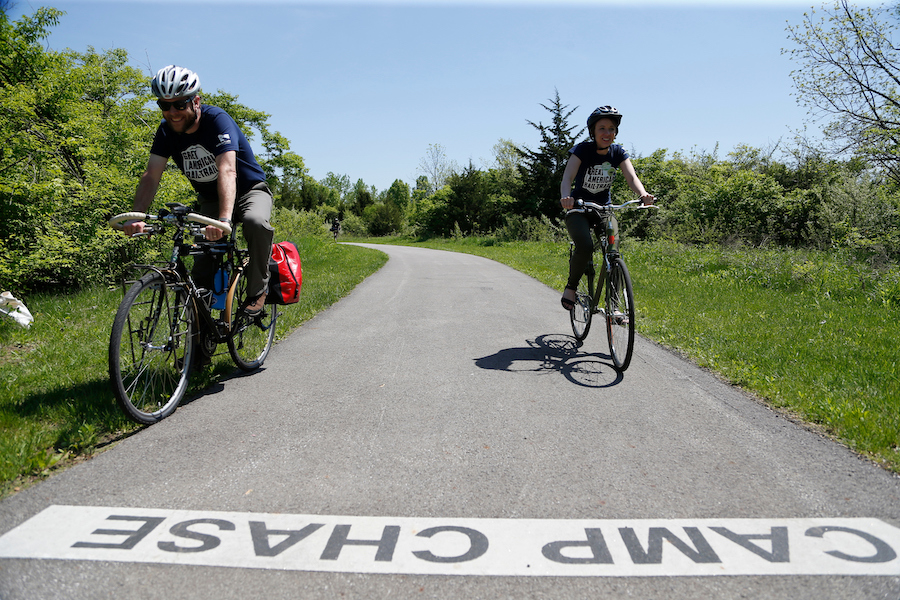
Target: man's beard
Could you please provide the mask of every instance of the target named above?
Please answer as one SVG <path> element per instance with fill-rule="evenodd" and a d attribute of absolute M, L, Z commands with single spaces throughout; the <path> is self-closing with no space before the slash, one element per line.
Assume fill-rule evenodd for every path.
<path fill-rule="evenodd" d="M 197 115 L 196 111 L 192 108 L 189 113 L 189 116 L 185 116 L 185 119 L 181 122 L 180 127 L 180 131 L 175 129 L 174 126 L 172 129 L 178 134 L 184 134 L 193 127 L 197 120 Z"/>

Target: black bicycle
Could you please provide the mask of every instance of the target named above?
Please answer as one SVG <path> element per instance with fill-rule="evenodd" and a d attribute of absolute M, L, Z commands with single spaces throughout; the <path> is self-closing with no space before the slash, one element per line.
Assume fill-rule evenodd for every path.
<path fill-rule="evenodd" d="M 622 372 L 629 367 L 633 352 L 636 319 L 632 283 L 627 267 L 619 251 L 610 223 L 613 211 L 640 204 L 642 208 L 649 208 L 655 205 L 642 205 L 640 200 L 634 200 L 618 205 L 609 204 L 604 205 L 576 200 L 576 206 L 566 213 L 576 212 L 589 213 L 596 217 L 592 220 L 596 239 L 593 251 L 602 250 L 602 278 L 598 282 L 594 261 L 590 262 L 578 285 L 574 307 L 570 311 L 570 318 L 574 335 L 578 341 L 584 340 L 589 333 L 594 313 L 600 315 L 605 322 L 611 357 L 615 366 Z M 574 243 L 570 243 L 570 259 L 574 248 Z"/>
<path fill-rule="evenodd" d="M 146 424 L 154 423 L 172 414 L 183 398 L 194 366 L 208 361 L 214 355 L 218 344 L 227 343 L 230 355 L 240 369 L 251 372 L 263 364 L 273 343 L 278 313 L 276 305 L 266 305 L 262 313 L 251 316 L 244 311 L 249 301 L 245 269 L 249 261 L 249 251 L 237 246 L 237 228 L 195 212 L 183 204 L 171 203 L 156 215 L 132 212 L 117 215 L 109 219 L 110 226 L 121 230 L 127 221 L 147 221 L 148 227 L 142 235 L 162 234 L 168 229 L 173 230 L 173 246 L 169 260 L 160 264 L 136 264 L 131 267 L 144 272 L 137 280 L 124 282 L 122 287 L 129 285 L 114 319 L 109 346 L 109 374 L 117 401 L 126 414 L 136 422 Z M 201 288 L 195 284 L 185 263 L 185 258 L 199 255 L 211 257 L 216 270 L 214 289 Z M 209 224 L 230 234 L 225 241 L 211 242 L 205 240 L 202 228 Z"/>

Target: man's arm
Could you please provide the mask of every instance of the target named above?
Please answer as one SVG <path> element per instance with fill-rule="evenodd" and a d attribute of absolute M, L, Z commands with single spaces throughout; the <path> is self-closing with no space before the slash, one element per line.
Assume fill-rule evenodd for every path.
<path fill-rule="evenodd" d="M 218 171 L 217 182 L 217 190 L 219 201 L 218 219 L 231 219 L 236 200 L 237 186 L 236 152 L 229 151 L 215 157 Z M 216 241 L 224 236 L 224 231 L 208 225 L 205 229 L 206 238 L 212 241 Z"/>
<path fill-rule="evenodd" d="M 232 151 L 228 151 L 216 157 L 216 162 L 218 170 L 218 180 L 217 180 L 219 203 L 219 219 L 231 219 L 236 200 L 237 186 L 236 152 Z"/>
<path fill-rule="evenodd" d="M 166 157 L 150 154 L 145 172 L 141 176 L 135 195 L 133 203 L 133 211 L 146 213 L 152 204 L 168 160 Z M 123 230 L 126 235 L 131 236 L 143 232 L 145 224 L 142 220 L 124 225 Z"/>

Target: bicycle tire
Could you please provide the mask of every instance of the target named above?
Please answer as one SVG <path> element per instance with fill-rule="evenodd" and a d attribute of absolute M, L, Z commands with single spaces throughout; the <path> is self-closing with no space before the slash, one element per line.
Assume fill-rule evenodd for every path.
<path fill-rule="evenodd" d="M 584 275 L 579 283 L 574 306 L 570 311 L 570 317 L 573 333 L 577 341 L 583 341 L 589 333 L 592 321 L 592 300 L 587 275 Z"/>
<path fill-rule="evenodd" d="M 265 305 L 262 315 L 255 317 L 248 317 L 242 310 L 248 298 L 247 287 L 247 278 L 242 270 L 234 273 L 226 301 L 226 316 L 229 329 L 228 344 L 229 352 L 236 365 L 242 370 L 249 372 L 260 368 L 267 357 L 273 343 L 278 314 L 276 305 Z"/>
<path fill-rule="evenodd" d="M 606 288 L 605 311 L 608 338 L 611 357 L 616 368 L 622 371 L 626 370 L 630 364 L 632 358 L 635 332 L 635 315 L 632 283 L 626 266 L 622 258 L 616 258 L 610 265 L 610 271 L 607 277 Z"/>
<path fill-rule="evenodd" d="M 167 283 L 165 276 L 157 272 L 148 272 L 131 286 L 125 295 L 117 311 L 111 332 L 108 357 L 110 379 L 117 402 L 128 417 L 141 424 L 153 424 L 173 413 L 187 392 L 195 345 L 192 329 L 194 310 L 189 296 L 179 289 L 179 285 Z"/>

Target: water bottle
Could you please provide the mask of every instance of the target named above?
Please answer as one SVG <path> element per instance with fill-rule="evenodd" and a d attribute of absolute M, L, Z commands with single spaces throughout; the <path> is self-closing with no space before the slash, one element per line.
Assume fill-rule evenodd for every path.
<path fill-rule="evenodd" d="M 608 244 L 608 249 L 614 251 L 618 249 L 618 229 L 615 225 L 614 221 L 612 217 L 607 220 L 606 225 L 607 229 L 606 233 Z"/>
<path fill-rule="evenodd" d="M 220 310 L 224 310 L 226 306 L 226 294 L 228 286 L 228 272 L 223 268 L 221 268 L 215 272 L 213 283 L 213 300 L 211 306 L 212 309 Z"/>

